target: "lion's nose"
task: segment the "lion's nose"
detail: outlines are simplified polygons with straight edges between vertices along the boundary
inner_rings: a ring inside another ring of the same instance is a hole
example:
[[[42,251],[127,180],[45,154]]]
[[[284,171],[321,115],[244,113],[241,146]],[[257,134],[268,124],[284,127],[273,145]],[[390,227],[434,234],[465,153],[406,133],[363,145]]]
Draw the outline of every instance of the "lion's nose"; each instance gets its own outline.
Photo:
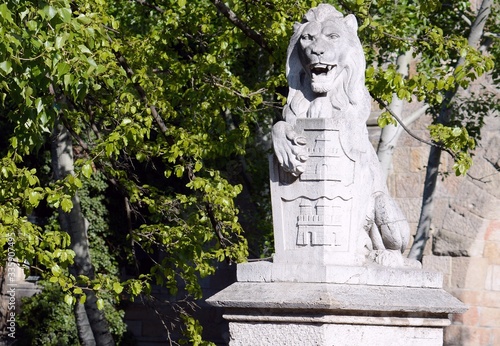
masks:
[[[311,51],[312,54],[320,56],[324,54],[325,50],[320,48],[321,47],[314,47]]]
[[[326,47],[323,41],[322,40],[318,40],[314,45],[311,50],[311,53],[315,55],[320,56],[324,54],[326,50]]]

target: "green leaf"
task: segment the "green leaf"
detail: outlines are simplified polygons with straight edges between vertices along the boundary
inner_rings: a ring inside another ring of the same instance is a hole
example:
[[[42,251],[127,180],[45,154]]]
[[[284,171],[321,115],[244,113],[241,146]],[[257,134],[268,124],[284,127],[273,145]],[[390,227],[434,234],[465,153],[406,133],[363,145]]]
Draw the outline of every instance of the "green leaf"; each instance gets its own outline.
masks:
[[[38,113],[41,113],[42,112],[44,107],[43,102],[41,98],[37,98],[35,101],[35,106]]]
[[[0,13],[1,17],[7,21],[12,23],[13,22],[12,18],[12,14],[10,10],[8,8],[6,3],[2,3],[0,6]]]
[[[96,304],[98,309],[101,310],[104,308],[104,300],[102,298],[98,298],[100,299],[97,299]]]
[[[61,275],[62,271],[60,267],[58,266],[60,265],[54,264],[51,268],[52,275],[55,277],[57,277]]]
[[[70,294],[66,294],[64,297],[64,302],[69,305],[71,306],[75,302],[75,298],[71,295]]]
[[[82,53],[87,54],[92,54],[92,53],[89,48],[88,48],[84,45],[78,45],[78,47]]]
[[[136,280],[134,281],[133,281],[130,287],[132,292],[132,295],[136,296],[140,294],[142,291],[142,286],[140,282]]]
[[[93,172],[93,170],[91,164],[87,163],[82,166],[82,173],[86,178],[90,178]]]
[[[71,71],[71,67],[69,64],[62,62],[57,65],[57,74],[60,79],[61,77]]]
[[[123,286],[118,282],[114,282],[113,285],[113,289],[115,293],[120,294],[123,290]]]
[[[72,16],[72,12],[70,8],[59,8],[58,11],[60,16],[63,21],[63,22],[67,23],[71,21]]]
[[[0,62],[0,69],[5,72],[5,75],[10,74],[8,73],[12,72],[12,62],[9,60],[5,60],[7,61]]]
[[[175,168],[175,174],[178,178],[182,177],[182,176],[184,172],[184,166],[180,165],[177,165]]]
[[[57,14],[57,10],[52,6],[45,6],[43,9],[44,13],[47,15],[47,19],[50,20]]]
[[[194,171],[195,169],[195,173],[196,172],[200,171],[203,165],[202,164],[200,161],[197,161],[195,164]]]
[[[457,137],[461,135],[462,133],[462,129],[457,127],[453,128],[452,132],[451,132],[453,136]]]
[[[64,198],[61,202],[61,207],[64,212],[68,213],[72,210],[73,206],[73,204],[70,198]]]

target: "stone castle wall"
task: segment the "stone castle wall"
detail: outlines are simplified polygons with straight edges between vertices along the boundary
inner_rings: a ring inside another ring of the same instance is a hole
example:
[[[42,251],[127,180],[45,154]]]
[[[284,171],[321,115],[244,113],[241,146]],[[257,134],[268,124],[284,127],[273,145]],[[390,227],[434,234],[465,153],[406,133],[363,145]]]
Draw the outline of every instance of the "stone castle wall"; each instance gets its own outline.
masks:
[[[444,288],[468,305],[469,309],[465,314],[452,317],[452,325],[445,329],[445,345],[461,346],[496,345],[500,344],[500,156],[500,116],[493,114],[487,118],[482,133],[482,137],[474,157],[474,163],[467,177],[456,177],[452,171],[453,159],[446,153],[442,154],[441,169],[443,173],[438,182],[430,238],[426,247],[423,263],[424,269],[432,269],[443,272],[445,276]],[[414,232],[419,219],[429,147],[406,134],[402,134],[395,152],[392,174],[388,178],[389,191],[398,201]],[[411,125],[411,131],[420,137],[428,139],[428,131],[426,127],[430,122],[430,117],[424,118]],[[380,130],[375,127],[370,127],[372,141],[377,142]]]

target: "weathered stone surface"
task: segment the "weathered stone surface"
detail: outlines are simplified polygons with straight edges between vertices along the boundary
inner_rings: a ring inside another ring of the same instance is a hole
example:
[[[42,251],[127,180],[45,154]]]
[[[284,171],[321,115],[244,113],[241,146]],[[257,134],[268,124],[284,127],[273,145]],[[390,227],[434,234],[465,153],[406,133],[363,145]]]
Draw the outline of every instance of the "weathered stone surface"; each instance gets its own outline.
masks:
[[[374,285],[408,287],[417,287],[442,288],[442,273],[435,271],[424,271],[420,269],[406,268],[388,268],[381,266],[374,265],[358,266],[324,266],[304,264],[287,264],[275,263],[264,261],[238,264],[237,275],[238,282],[307,282],[330,283],[361,285]]]
[[[292,282],[251,283],[246,282],[238,282],[218,293],[206,301],[213,305],[227,308],[250,309],[291,309],[295,311],[321,311],[326,315],[341,311],[377,312],[390,313],[388,312],[411,313],[420,312],[430,314],[462,313],[467,309],[460,301],[441,289],[428,288],[358,285],[308,283]]]
[[[409,223],[417,223],[419,219],[421,207],[421,204],[422,198],[420,197],[416,198],[396,198],[396,199],[407,219]]]
[[[500,265],[490,265],[487,269],[486,287],[484,287],[488,290],[495,291],[500,291]]]
[[[448,313],[465,312],[465,306],[442,289],[430,288],[408,288],[384,286],[278,282],[270,283],[238,282],[208,300],[210,304],[226,308],[224,318],[229,321],[231,339],[230,346],[271,345],[334,345],[338,346],[391,345],[437,346],[442,345],[443,327],[449,325]]]
[[[443,284],[445,288],[449,288],[451,283],[452,265],[452,261],[451,257],[447,256],[437,256],[429,255],[423,257],[422,265],[424,270],[439,272],[443,275]]]
[[[475,242],[478,233],[484,233],[486,229],[486,224],[483,219],[458,208],[448,208],[442,224],[438,231],[433,238],[433,253],[437,255],[470,256],[481,256],[484,244],[481,240],[478,244]]]
[[[243,346],[254,345],[265,346],[288,345],[314,346],[319,345],[352,346],[398,346],[402,345],[409,346],[442,346],[443,332],[441,328],[425,328],[382,326],[347,324],[324,324],[314,323],[302,324],[280,323],[244,323],[230,322],[231,346]]]
[[[483,256],[488,259],[489,263],[492,264],[500,265],[500,242],[499,242],[490,241],[485,243]]]
[[[474,258],[464,257],[455,257],[452,261],[452,274],[450,288],[453,289],[457,288],[468,289],[484,289],[488,273],[488,264],[486,259],[479,257]]]

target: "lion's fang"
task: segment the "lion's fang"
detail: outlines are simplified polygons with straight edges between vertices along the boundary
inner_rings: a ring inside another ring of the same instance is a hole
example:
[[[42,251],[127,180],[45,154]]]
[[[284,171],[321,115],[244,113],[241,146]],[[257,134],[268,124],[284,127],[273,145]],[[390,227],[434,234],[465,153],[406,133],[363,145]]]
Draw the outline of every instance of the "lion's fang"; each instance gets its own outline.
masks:
[[[316,75],[323,74],[325,74],[329,72],[333,69],[334,65],[319,65],[321,66],[316,65],[311,68],[311,72]]]

